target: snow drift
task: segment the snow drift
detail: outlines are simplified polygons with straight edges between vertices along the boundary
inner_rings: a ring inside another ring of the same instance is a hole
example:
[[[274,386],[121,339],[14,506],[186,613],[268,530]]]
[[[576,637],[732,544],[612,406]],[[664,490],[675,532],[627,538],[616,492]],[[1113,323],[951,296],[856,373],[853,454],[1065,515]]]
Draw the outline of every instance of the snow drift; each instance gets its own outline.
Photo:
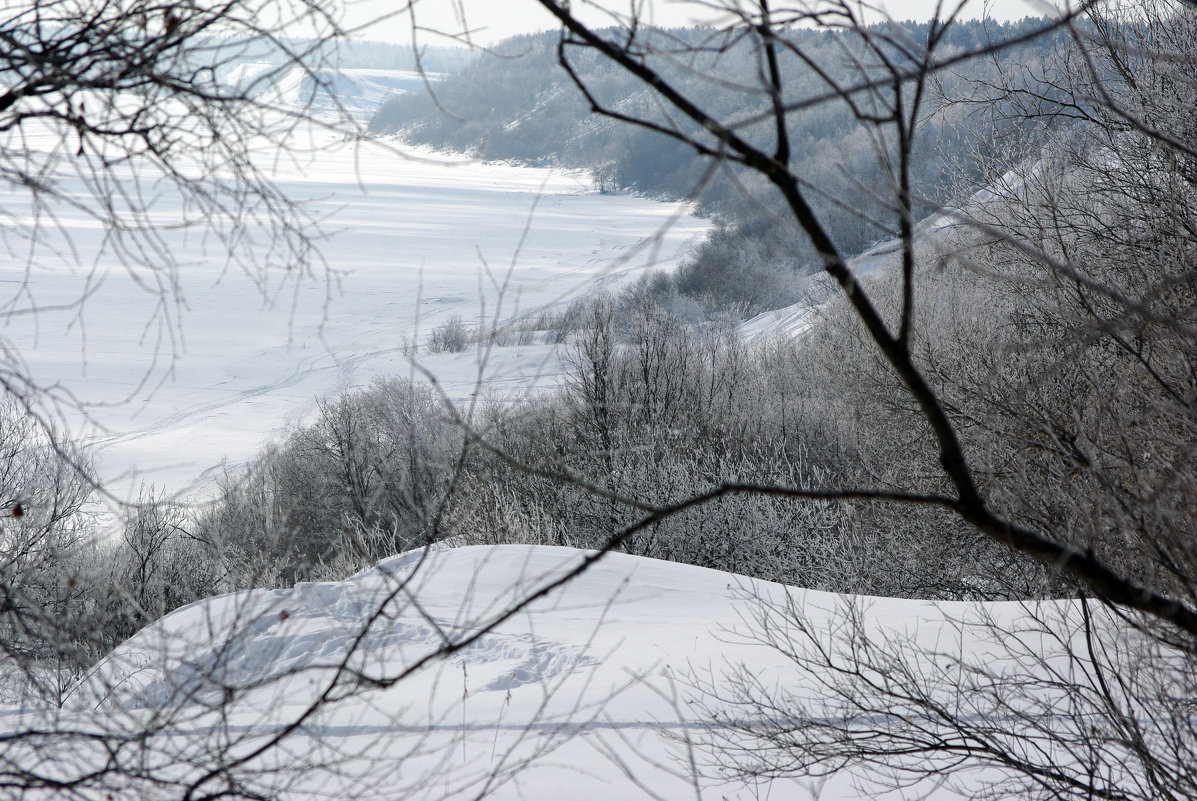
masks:
[[[798,695],[818,693],[820,682],[761,640],[759,612],[766,606],[793,608],[814,627],[840,631],[846,608],[858,609],[869,637],[901,639],[925,651],[929,670],[940,652],[986,661],[1003,647],[967,621],[996,619],[1011,627],[1031,615],[1069,615],[1071,604],[974,604],[843,597],[762,582],[702,568],[609,552],[574,579],[521,606],[592,554],[567,548],[507,545],[419,551],[399,555],[341,583],[301,584],[290,590],[252,591],[209,599],[178,610],[127,641],[94,670],[46,725],[61,733],[38,757],[51,758],[64,777],[95,768],[105,754],[79,732],[144,736],[137,780],[117,777],[152,797],[180,784],[210,792],[221,780],[211,765],[235,763],[229,771],[257,793],[286,798],[469,798],[480,794],[513,799],[680,797],[704,790],[719,798],[753,798],[768,788],[727,785],[700,757],[715,701],[702,688],[701,676],[718,678],[733,667]],[[816,785],[778,779],[771,792],[787,798],[854,797],[853,782],[863,778],[848,771]],[[4,728],[30,723],[33,712],[5,715]],[[938,797],[957,797],[942,787]]]

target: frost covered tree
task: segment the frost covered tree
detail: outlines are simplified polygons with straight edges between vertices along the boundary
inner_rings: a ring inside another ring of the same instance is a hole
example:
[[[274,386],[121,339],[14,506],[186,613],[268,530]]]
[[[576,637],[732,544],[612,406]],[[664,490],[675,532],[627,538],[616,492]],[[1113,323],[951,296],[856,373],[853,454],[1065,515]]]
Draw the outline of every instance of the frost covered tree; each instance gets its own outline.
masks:
[[[82,512],[92,490],[76,467],[84,459],[79,453],[62,454],[62,446],[12,398],[0,401],[0,494],[8,511],[0,521],[0,663],[3,676],[30,683],[47,696],[58,697],[78,675],[80,666],[94,656],[85,633],[89,623],[79,616],[83,603],[83,589],[69,582],[69,565],[77,565],[91,553],[88,519]]]

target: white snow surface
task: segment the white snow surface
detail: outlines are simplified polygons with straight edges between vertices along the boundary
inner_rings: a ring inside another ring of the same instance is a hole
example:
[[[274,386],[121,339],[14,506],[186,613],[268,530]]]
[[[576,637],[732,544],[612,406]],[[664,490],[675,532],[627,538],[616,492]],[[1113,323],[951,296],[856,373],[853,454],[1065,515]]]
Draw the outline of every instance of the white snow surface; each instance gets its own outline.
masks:
[[[264,794],[285,799],[471,798],[485,788],[492,798],[533,801],[651,798],[728,798],[842,799],[888,797],[861,783],[870,776],[846,770],[816,784],[787,779],[748,788],[710,776],[695,778],[684,743],[702,737],[702,717],[693,704],[705,699],[686,679],[742,666],[766,684],[782,686],[799,698],[816,694],[817,681],[750,636],[758,605],[748,595],[791,604],[818,627],[832,631],[846,603],[859,603],[867,637],[898,637],[924,650],[929,667],[939,652],[984,662],[1003,647],[988,636],[969,633],[966,621],[985,614],[1009,627],[1028,614],[1066,610],[1066,604],[972,604],[844,597],[761,582],[708,569],[612,553],[464,647],[404,675],[445,642],[460,642],[525,597],[578,565],[590,553],[566,548],[508,545],[457,548],[404,553],[342,583],[301,584],[290,590],[244,592],[203,601],[173,612],[116,649],[54,714],[61,729],[134,731],[150,722],[162,727],[145,757],[187,774],[188,764],[218,745],[240,754],[296,721],[304,720],[281,744],[255,762]],[[338,665],[391,686],[330,694],[338,699],[305,718],[305,709],[333,684]],[[48,756],[63,766],[88,765],[88,744],[65,736]],[[36,713],[0,710],[0,727],[30,724]],[[926,788],[939,800],[959,797],[951,786]]]
[[[330,235],[318,244],[329,269],[316,265],[313,280],[276,274],[264,291],[238,268],[227,264],[220,247],[195,228],[163,233],[178,266],[178,304],[158,305],[153,281],[147,290],[121,265],[101,227],[66,201],[51,206],[56,218],[33,218],[24,190],[0,187],[0,209],[18,229],[37,230],[42,241],[31,260],[21,237],[4,233],[7,251],[0,250],[0,303],[5,309],[0,336],[38,384],[71,393],[86,405],[95,427],[69,417],[70,434],[91,438],[100,476],[117,495],[132,496],[143,481],[177,492],[248,458],[269,438],[283,434],[309,416],[319,398],[368,384],[374,376],[415,375],[404,349],[456,314],[468,323],[522,315],[633,279],[647,268],[672,266],[708,224],[689,215],[687,205],[599,193],[582,173],[490,163],[403,148],[395,142],[353,143],[321,126],[300,126],[285,159],[272,149],[259,154],[287,196],[307,203]],[[453,399],[521,392],[551,383],[559,367],[552,347],[528,346],[478,353],[417,357]],[[185,214],[176,195],[162,192],[151,211],[165,223]],[[22,144],[35,156],[60,144],[26,130]],[[79,178],[67,177],[66,194],[84,191]],[[40,306],[34,316],[19,311]]]

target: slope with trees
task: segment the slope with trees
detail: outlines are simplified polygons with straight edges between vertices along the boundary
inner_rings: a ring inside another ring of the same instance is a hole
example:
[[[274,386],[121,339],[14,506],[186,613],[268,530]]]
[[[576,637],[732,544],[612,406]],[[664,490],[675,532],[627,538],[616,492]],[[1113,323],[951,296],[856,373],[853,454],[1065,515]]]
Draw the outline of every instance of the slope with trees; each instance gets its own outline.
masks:
[[[635,78],[596,54],[575,53],[568,67],[586,86],[590,99],[570,89],[570,75],[558,65],[558,35],[546,33],[516,37],[479,54],[473,62],[443,77],[429,92],[403,95],[384,103],[370,124],[375,133],[399,132],[408,141],[495,158],[588,169],[606,191],[624,189],[671,198],[695,198],[701,210],[714,216],[715,230],[671,281],[670,291],[700,303],[711,314],[729,311],[748,316],[795,302],[806,294],[803,278],[817,269],[818,255],[790,219],[774,212],[766,185],[728,160],[717,171],[684,144],[656,129],[678,125],[690,136],[702,126],[669,114]],[[875,188],[885,181],[884,169],[874,156],[874,142],[846,104],[800,103],[786,111],[792,160],[835,242],[846,253],[857,253],[893,231],[885,224],[886,200]],[[641,58],[687,96],[734,123],[737,134],[759,146],[772,135],[769,92],[755,80],[764,67],[752,39],[739,30],[637,28]],[[949,112],[943,101],[964,81],[996,78],[1017,63],[1032,64],[1051,51],[1053,37],[1047,34],[998,49],[993,59],[966,59],[938,77],[920,112],[921,135],[912,144],[912,193],[923,212],[948,199],[958,182],[974,182],[980,166],[965,156],[975,128],[965,115]],[[821,93],[824,79],[849,84],[861,66],[858,43],[844,30],[793,27],[779,33],[787,44],[777,52],[787,94],[794,98]],[[991,43],[1019,40],[1043,25],[1031,19],[1018,23],[960,21],[940,33],[942,52],[967,53]],[[927,25],[910,22],[869,25],[876,40],[925,37]],[[592,102],[652,124],[628,127],[590,113]]]

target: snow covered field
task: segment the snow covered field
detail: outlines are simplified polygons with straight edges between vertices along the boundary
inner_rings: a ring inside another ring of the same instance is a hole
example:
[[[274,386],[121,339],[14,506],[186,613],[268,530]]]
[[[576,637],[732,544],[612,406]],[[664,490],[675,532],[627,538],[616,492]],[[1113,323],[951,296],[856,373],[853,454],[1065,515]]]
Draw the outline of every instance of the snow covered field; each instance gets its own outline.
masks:
[[[265,797],[385,799],[473,798],[485,789],[495,799],[602,801],[633,798],[823,799],[891,797],[854,784],[868,775],[845,770],[817,783],[782,780],[751,786],[724,783],[698,748],[711,718],[695,704],[721,705],[690,684],[690,677],[712,676],[724,693],[723,672],[735,666],[800,698],[817,695],[819,677],[800,671],[779,652],[753,640],[758,603],[749,594],[798,609],[820,631],[840,631],[844,606],[857,601],[870,639],[896,638],[923,649],[927,676],[939,676],[936,653],[983,664],[1003,647],[984,631],[969,633],[968,622],[985,615],[1011,626],[1031,611],[1020,604],[974,604],[852,598],[784,587],[706,569],[614,553],[453,654],[415,667],[446,642],[460,642],[529,594],[560,577],[586,557],[585,551],[537,546],[479,546],[402,554],[342,583],[302,584],[290,590],[258,591],[213,599],[178,610],[117,649],[68,700],[64,710],[47,712],[63,735],[36,758],[49,759],[64,779],[98,759],[88,733],[153,731],[134,767],[148,778],[193,779],[219,760],[247,754],[286,731],[282,739],[235,771]],[[39,713],[0,713],[3,729],[35,723]],[[1068,603],[1044,603],[1035,610],[1039,616],[1069,613]],[[351,689],[354,672],[387,687]],[[957,798],[952,786],[928,788],[934,798]],[[213,790],[222,780],[215,775],[198,790]]]
[[[103,432],[93,433],[100,475],[121,495],[134,494],[143,480],[175,492],[252,455],[265,439],[284,432],[311,412],[318,398],[366,384],[372,377],[410,373],[403,348],[455,314],[471,321],[523,314],[625,281],[652,266],[671,266],[706,226],[682,206],[596,192],[584,175],[464,160],[425,152],[406,159],[388,145],[346,145],[334,132],[298,131],[293,158],[272,165],[281,188],[295,200],[308,201],[330,235],[319,246],[334,280],[278,281],[263,295],[237,267],[227,268],[219,249],[193,231],[168,233],[170,249],[180,264],[181,308],[163,308],[125,272],[98,226],[65,203],[56,205],[57,220],[41,219],[43,242],[30,269],[20,242],[0,263],[0,300],[10,311],[34,304],[44,307],[37,315],[7,314],[0,332],[41,385],[60,385],[83,401]],[[542,346],[505,349],[486,364],[487,388],[516,392],[557,369],[551,349]],[[463,399],[474,393],[479,364],[473,353],[421,359],[444,380],[447,393]],[[16,223],[31,223],[21,191],[8,189],[0,204]],[[178,201],[164,194],[152,209],[163,221],[180,217]],[[163,339],[162,313],[177,315],[182,336],[173,346]],[[69,306],[88,292],[85,304]]]

